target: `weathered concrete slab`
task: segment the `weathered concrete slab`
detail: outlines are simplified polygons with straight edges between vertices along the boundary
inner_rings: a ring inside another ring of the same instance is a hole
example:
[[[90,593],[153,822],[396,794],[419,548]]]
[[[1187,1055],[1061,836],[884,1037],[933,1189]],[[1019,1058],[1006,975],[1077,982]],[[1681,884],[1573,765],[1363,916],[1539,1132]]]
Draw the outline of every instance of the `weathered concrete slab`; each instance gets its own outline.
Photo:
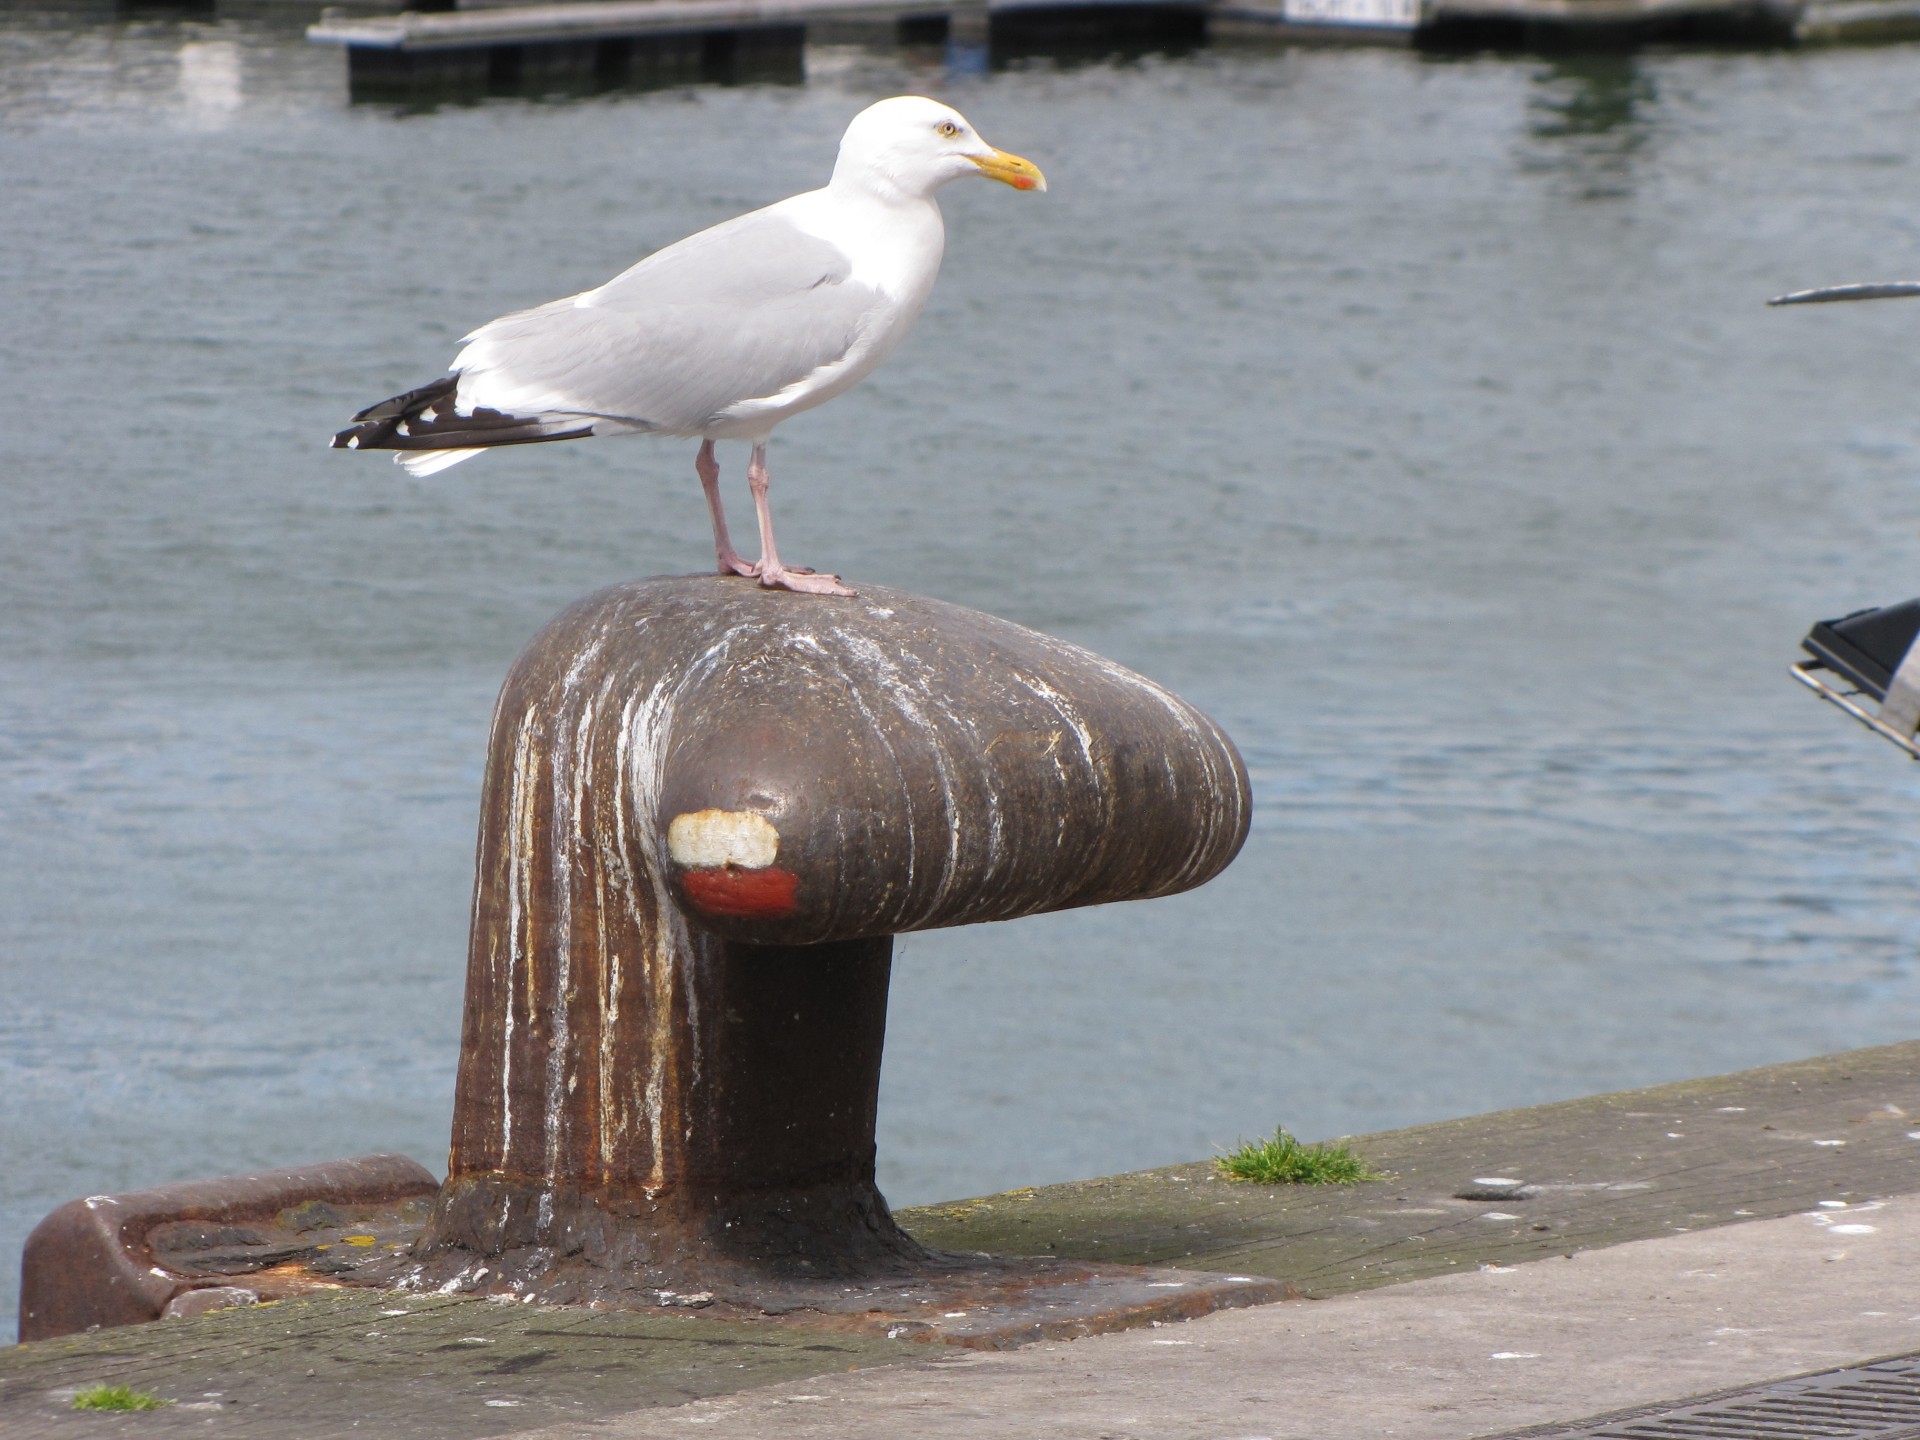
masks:
[[[902,1347],[880,1339],[708,1322],[696,1316],[557,1308],[345,1290],[333,1295],[67,1337],[0,1351],[0,1434],[10,1437],[125,1435],[134,1426],[142,1436],[327,1436],[360,1433],[425,1440],[499,1435],[562,1419],[605,1415],[891,1360]],[[67,1408],[75,1388],[125,1384],[176,1402],[164,1409],[132,1416],[78,1414]]]
[[[1920,1042],[1644,1090],[1361,1137],[1355,1146],[1395,1179],[1323,1191],[1230,1186],[1200,1164],[902,1212],[911,1232],[938,1247],[1159,1264],[1271,1277],[1313,1296],[1334,1296],[1392,1284],[1815,1210],[1821,1200],[1855,1202],[1920,1191]],[[0,1435],[167,1435],[329,1437],[353,1432],[434,1438],[507,1434],[951,1352],[898,1338],[812,1333],[686,1316],[564,1310],[374,1293],[291,1302],[0,1349]],[[86,1417],[61,1410],[61,1390],[98,1383],[133,1385],[183,1403],[139,1417]],[[1515,1177],[1537,1188],[1503,1200],[1455,1198],[1480,1177]]]
[[[1647,1240],[1578,1255],[1436,1277],[1331,1299],[1215,1315],[1172,1330],[1134,1332],[1001,1354],[832,1375],[585,1425],[566,1421],[535,1432],[532,1440],[765,1440],[1256,1440],[1460,1440],[1493,1434],[1518,1440],[1588,1440],[1566,1422],[1641,1407],[1668,1409],[1678,1400],[1920,1349],[1908,1278],[1920,1264],[1920,1198],[1909,1198]],[[1653,1431],[1737,1440],[1843,1433],[1837,1428],[1723,1426]],[[1911,1437],[1914,1429],[1862,1427],[1847,1434]]]
[[[1450,1121],[1356,1139],[1355,1148],[1394,1180],[1334,1188],[1251,1187],[1220,1180],[1207,1164],[1186,1165],[905,1212],[900,1217],[918,1238],[934,1246],[1235,1270],[1290,1282],[1307,1296],[1320,1297],[1491,1263],[1500,1264],[1807,1209],[1820,1200],[1920,1192],[1920,1086],[1920,1044],[1907,1043],[1690,1082]],[[1496,1201],[1455,1198],[1482,1176],[1524,1179],[1534,1193]]]

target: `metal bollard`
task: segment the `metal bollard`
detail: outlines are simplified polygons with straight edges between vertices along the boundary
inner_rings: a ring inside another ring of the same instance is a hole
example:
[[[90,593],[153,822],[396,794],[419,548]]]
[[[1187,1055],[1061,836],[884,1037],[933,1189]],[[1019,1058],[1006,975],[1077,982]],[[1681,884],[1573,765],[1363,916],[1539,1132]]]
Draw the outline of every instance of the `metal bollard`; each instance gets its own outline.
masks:
[[[873,586],[851,599],[794,596],[723,576],[634,581],[587,598],[557,617],[510,670],[495,711],[483,801],[450,1173],[443,1186],[402,1158],[384,1156],[72,1202],[43,1221],[23,1255],[23,1339],[349,1285],[394,1286],[569,1304],[693,1308],[988,1348],[1198,1314],[1290,1294],[1282,1283],[1161,1268],[930,1252],[897,1226],[874,1182],[874,1131],[893,935],[1180,891],[1205,882],[1234,859],[1251,819],[1247,776],[1229,740],[1205,716],[1151,682],[1082,649],[981,613]]]
[[[1251,814],[1247,777],[1229,740],[1208,718],[1156,685],[1087,651],[983,614],[872,586],[851,600],[798,599],[718,576],[637,581],[588,597],[555,620],[513,667],[496,708],[485,789],[450,1176],[416,1249],[412,1284],[507,1291],[553,1301],[658,1304],[689,1295],[769,1299],[771,1286],[953,1268],[898,1229],[874,1183],[874,1125],[893,934],[1177,892],[1217,875],[1242,846]]]

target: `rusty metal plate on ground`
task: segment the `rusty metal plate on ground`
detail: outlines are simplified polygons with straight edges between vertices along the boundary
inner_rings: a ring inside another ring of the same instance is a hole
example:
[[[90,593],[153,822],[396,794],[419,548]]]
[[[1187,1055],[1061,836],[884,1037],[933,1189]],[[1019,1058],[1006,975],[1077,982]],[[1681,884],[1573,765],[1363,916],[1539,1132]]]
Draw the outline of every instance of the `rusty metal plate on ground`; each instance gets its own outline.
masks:
[[[1538,1427],[1514,1433],[1505,1440],[1920,1440],[1920,1354],[1913,1354],[1638,1410],[1564,1426]]]
[[[366,1256],[406,1248],[423,1222],[438,1184],[430,1173],[404,1156],[375,1155],[265,1173],[180,1183],[144,1191],[77,1199],[49,1214],[28,1238],[22,1258],[20,1337],[27,1342],[99,1327],[136,1324],[207,1308],[187,1299],[198,1292],[220,1290],[231,1304],[279,1298],[334,1284],[331,1273],[358,1269]]]

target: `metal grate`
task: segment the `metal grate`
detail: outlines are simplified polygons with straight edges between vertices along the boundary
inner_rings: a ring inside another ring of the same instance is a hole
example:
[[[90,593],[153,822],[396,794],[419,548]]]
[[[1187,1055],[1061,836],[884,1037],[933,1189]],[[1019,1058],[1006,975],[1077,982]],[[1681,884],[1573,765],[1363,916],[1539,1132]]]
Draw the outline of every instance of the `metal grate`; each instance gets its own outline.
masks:
[[[1536,1440],[1920,1440],[1920,1353],[1768,1384],[1674,1405],[1648,1408],[1560,1428],[1542,1428],[1522,1432]]]

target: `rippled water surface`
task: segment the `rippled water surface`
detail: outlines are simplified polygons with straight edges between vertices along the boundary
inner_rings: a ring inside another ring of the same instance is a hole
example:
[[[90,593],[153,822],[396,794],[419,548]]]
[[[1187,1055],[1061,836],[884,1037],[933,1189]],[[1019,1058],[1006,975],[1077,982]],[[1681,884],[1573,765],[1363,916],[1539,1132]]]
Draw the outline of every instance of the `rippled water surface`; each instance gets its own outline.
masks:
[[[1305,1136],[1354,1132],[1762,1063],[1920,1034],[1920,789],[1908,764],[1793,686],[1783,670],[1809,620],[1920,590],[1920,305],[1766,312],[1771,292],[1920,271],[1920,51],[1911,48],[1568,60],[1424,58],[1396,51],[1240,50],[949,77],[929,54],[814,47],[803,85],[408,108],[348,104],[340,55],[301,42],[298,6],[208,20],[54,18],[21,6],[0,12],[0,1308],[10,1318],[16,1248],[37,1216],[70,1196],[393,1147],[439,1164],[448,1130],[479,768],[493,686],[522,643],[569,598],[623,577],[698,568],[709,551],[688,445],[608,442],[495,455],[426,482],[320,445],[351,409],[438,373],[462,331],[500,312],[597,283],[652,246],[824,179],[841,126],[870,97],[938,92],[1050,174],[1045,198],[979,185],[950,191],[948,265],[914,341],[866,386],[776,436],[773,488],[790,557],[982,607],[1086,643],[1182,690],[1229,726],[1254,769],[1259,818],[1244,856],[1220,882],[1186,898],[907,939],[897,970],[880,1139],[884,1188],[903,1203],[1191,1158],[1281,1122]],[[722,451],[739,511],[744,455]]]

